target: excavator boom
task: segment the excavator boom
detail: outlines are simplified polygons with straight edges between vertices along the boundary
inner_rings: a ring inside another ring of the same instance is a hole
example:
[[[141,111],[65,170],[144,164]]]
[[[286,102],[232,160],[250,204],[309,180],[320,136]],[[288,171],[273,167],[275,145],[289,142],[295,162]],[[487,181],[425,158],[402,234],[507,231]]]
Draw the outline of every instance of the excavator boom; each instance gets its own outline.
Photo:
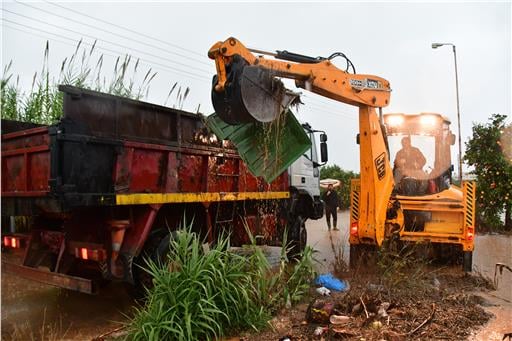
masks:
[[[286,60],[267,59],[262,56],[255,56],[251,51],[235,38],[230,38],[223,42],[218,42],[211,47],[208,53],[208,57],[215,60],[217,72],[212,93],[212,100],[214,107],[221,118],[232,124],[254,121],[268,122],[275,119],[294,102],[296,95],[285,89],[283,85],[278,78],[294,79],[298,87],[341,102],[357,106],[384,107],[389,104],[390,94],[390,86],[388,80],[372,75],[352,74],[338,68],[327,58],[315,58],[296,54],[285,51],[277,51],[273,56]]]
[[[290,105],[297,101],[296,95],[285,88],[279,78],[294,79],[297,87],[316,93],[334,100],[359,107],[359,124],[361,191],[359,214],[359,225],[357,238],[364,243],[381,245],[385,234],[386,213],[394,183],[381,122],[374,109],[385,107],[389,104],[391,91],[389,82],[379,76],[350,73],[336,67],[329,58],[317,58],[281,51],[271,55],[278,59],[268,59],[263,56],[256,56],[252,52],[268,54],[263,51],[251,51],[235,38],[230,38],[225,41],[215,43],[208,52],[209,58],[215,60],[217,72],[213,79],[212,100],[214,108],[221,119],[230,124],[250,123],[255,121],[268,122],[277,119]],[[332,56],[343,54],[337,53]]]

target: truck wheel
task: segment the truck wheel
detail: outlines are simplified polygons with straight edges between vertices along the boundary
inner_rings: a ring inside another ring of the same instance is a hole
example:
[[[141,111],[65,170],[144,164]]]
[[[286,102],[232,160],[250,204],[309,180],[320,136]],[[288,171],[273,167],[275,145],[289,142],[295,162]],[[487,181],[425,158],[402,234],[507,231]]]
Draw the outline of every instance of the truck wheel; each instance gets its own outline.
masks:
[[[153,286],[153,278],[148,272],[144,270],[147,267],[146,260],[149,259],[155,262],[165,262],[168,253],[171,241],[175,237],[175,232],[167,233],[169,232],[163,233],[159,231],[154,235],[149,237],[145,244],[144,249],[139,256],[134,259],[133,264],[133,275],[134,283],[130,289],[130,294],[137,299],[142,299],[146,296],[147,290]]]
[[[287,255],[289,259],[297,259],[304,250],[306,246],[307,242],[307,231],[305,225],[305,219],[302,218],[302,216],[298,216],[295,220],[293,225],[289,233],[289,245]]]
[[[463,254],[463,271],[466,272],[472,272],[472,251],[464,251]]]

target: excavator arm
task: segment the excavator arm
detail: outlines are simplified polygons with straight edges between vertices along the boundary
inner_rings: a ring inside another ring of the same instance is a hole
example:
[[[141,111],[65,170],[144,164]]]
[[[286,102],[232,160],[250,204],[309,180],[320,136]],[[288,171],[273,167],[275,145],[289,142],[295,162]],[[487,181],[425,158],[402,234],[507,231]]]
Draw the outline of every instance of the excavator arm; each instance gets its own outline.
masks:
[[[216,60],[217,77],[214,89],[217,93],[225,91],[228,82],[228,71],[233,65],[239,63],[249,66],[248,70],[260,70],[258,76],[264,75],[269,78],[282,77],[296,80],[296,86],[343,103],[359,106],[384,107],[389,104],[390,94],[390,86],[387,80],[373,75],[351,74],[338,68],[327,58],[314,58],[283,52],[271,54],[277,58],[282,57],[294,60],[306,60],[310,62],[294,62],[271,59],[267,59],[262,56],[256,56],[238,40],[234,38],[230,38],[223,42],[218,42],[212,46],[208,53],[209,58]],[[246,76],[251,78],[257,72],[252,72]],[[242,73],[241,78],[245,78],[247,71]]]
[[[212,103],[217,113],[226,123],[235,124],[258,121],[267,122],[274,120],[295,101],[297,95],[286,89],[278,78],[294,79],[297,87],[316,93],[334,100],[359,107],[359,130],[361,185],[359,208],[359,223],[357,237],[358,242],[381,245],[384,235],[387,208],[393,185],[393,179],[383,128],[375,109],[384,107],[389,104],[391,88],[388,81],[378,76],[351,73],[339,69],[327,58],[315,58],[281,51],[275,54],[257,50],[250,50],[235,38],[229,38],[225,41],[215,43],[208,52],[208,56],[215,61],[217,73],[213,78]],[[267,59],[261,55],[256,56],[253,52],[271,55],[278,59]],[[345,146],[334,146],[341,151]]]

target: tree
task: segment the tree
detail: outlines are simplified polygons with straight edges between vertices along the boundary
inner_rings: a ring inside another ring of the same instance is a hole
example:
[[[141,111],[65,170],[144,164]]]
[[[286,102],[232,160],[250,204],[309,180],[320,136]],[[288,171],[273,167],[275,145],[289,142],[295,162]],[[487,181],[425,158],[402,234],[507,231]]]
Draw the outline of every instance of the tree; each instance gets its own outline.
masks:
[[[346,171],[342,169],[337,165],[329,165],[321,168],[320,174],[320,178],[324,179],[328,178],[340,180],[342,185],[336,189],[340,197],[340,208],[347,209],[350,205],[350,180],[359,177],[359,174],[352,171]]]
[[[466,153],[464,157],[468,164],[474,167],[472,173],[476,175],[477,189],[478,223],[484,228],[488,228],[492,230],[512,230],[512,134],[512,124],[506,125],[506,115],[495,114],[490,117],[488,124],[474,124],[472,129],[473,135],[466,144]],[[504,213],[505,217],[504,223],[501,218]]]

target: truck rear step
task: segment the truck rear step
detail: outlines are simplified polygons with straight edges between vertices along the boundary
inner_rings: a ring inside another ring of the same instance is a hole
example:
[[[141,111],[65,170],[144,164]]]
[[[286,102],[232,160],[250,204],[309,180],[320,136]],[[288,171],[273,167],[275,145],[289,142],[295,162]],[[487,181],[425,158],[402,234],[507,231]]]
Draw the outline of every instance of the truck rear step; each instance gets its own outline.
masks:
[[[8,273],[14,274],[27,279],[62,288],[78,291],[83,293],[92,294],[96,292],[95,288],[92,281],[84,278],[76,277],[58,273],[51,272],[39,269],[16,264],[2,260],[2,268]]]

